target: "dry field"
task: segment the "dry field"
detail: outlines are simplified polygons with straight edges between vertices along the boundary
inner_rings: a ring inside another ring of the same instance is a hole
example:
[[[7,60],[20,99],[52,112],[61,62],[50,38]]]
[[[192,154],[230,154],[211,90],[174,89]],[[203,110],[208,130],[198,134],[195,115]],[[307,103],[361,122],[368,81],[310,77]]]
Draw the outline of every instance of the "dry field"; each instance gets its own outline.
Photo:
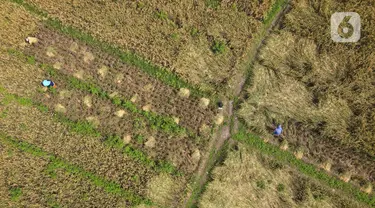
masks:
[[[212,181],[208,184],[199,204],[199,207],[204,208],[229,207],[245,208],[252,207],[257,208],[278,207],[282,208],[301,207],[331,208],[335,207],[340,208],[346,207],[348,208],[363,207],[363,205],[358,203],[346,196],[331,189],[320,183],[299,173],[270,157],[263,156],[255,150],[240,144],[236,150],[231,150],[222,165],[215,168],[212,175]]]
[[[95,38],[118,45],[124,49],[133,52],[178,75],[190,83],[197,85],[202,89],[211,92],[222,92],[227,87],[229,79],[235,74],[244,70],[239,68],[240,64],[244,59],[257,31],[262,26],[262,22],[275,0],[258,1],[238,0],[230,0],[220,1],[216,0],[196,1],[163,1],[159,0],[145,1],[77,1],[66,0],[60,1],[29,0],[25,2],[31,3],[44,10],[52,17],[58,18],[65,24],[70,25],[92,34]]]
[[[363,1],[360,5],[355,1],[301,0],[292,3],[292,8],[280,24],[279,28],[270,35],[258,55],[258,61],[254,64],[251,84],[247,90],[247,98],[241,107],[239,113],[251,130],[275,143],[280,142],[271,137],[273,125],[283,124],[284,130],[282,137],[282,144],[287,144],[292,151],[301,151],[306,159],[315,164],[323,166],[329,163],[327,170],[344,177],[344,180],[351,180],[359,184],[366,182],[375,182],[375,167],[374,163],[375,155],[375,108],[374,57],[374,37],[375,3],[371,1]],[[336,11],[353,11],[360,14],[362,22],[362,37],[358,43],[334,43],[330,36],[330,15]]]
[[[91,181],[78,177],[63,170],[57,170],[53,178],[46,172],[49,161],[45,158],[39,158],[14,148],[10,145],[4,144],[2,139],[1,147],[0,167],[0,194],[1,196],[0,207],[57,207],[63,204],[69,207],[90,207],[94,206],[109,207],[122,207],[126,205],[124,200],[120,196],[109,195],[101,188],[96,187]]]
[[[267,0],[261,1],[243,0],[168,1],[154,0],[148,1],[8,0],[0,2],[0,125],[0,207],[195,207],[358,207],[363,205],[341,196],[341,190],[333,190],[270,158],[250,151],[240,145],[238,150],[230,150],[224,164],[213,171],[213,179],[200,201],[200,177],[205,178],[217,160],[211,158],[221,154],[210,149],[227,143],[218,132],[230,128],[232,117],[216,108],[219,97],[226,103],[237,77],[244,73],[244,68],[270,23],[284,1]],[[344,175],[358,184],[375,180],[374,151],[374,128],[373,53],[368,52],[373,48],[374,3],[368,2],[368,7],[359,9],[359,5],[332,1],[302,0],[292,3],[292,9],[268,38],[258,54],[246,98],[237,114],[252,131],[267,137],[273,123],[283,123],[285,128],[284,139],[292,150],[300,150],[306,162],[331,164],[331,172]],[[337,7],[344,10],[353,10],[363,14],[363,37],[358,44],[332,44],[327,31],[329,15]],[[43,79],[52,79],[58,87],[45,89],[39,85]],[[24,42],[29,35],[38,40],[31,44]]]
[[[0,24],[5,29],[0,32],[1,41],[0,64],[0,92],[1,164],[0,173],[2,178],[1,191],[2,205],[16,207],[28,205],[47,207],[124,207],[133,206],[180,207],[186,197],[186,188],[193,175],[201,156],[206,150],[206,143],[211,138],[208,134],[218,112],[209,105],[202,104],[201,98],[192,97],[170,87],[132,66],[128,66],[111,56],[76,40],[70,39],[43,26],[42,21],[14,3],[2,2],[0,6],[2,14]],[[56,82],[57,88],[44,91],[40,86],[40,81],[48,77]],[[33,45],[25,44],[24,39],[28,36],[38,37],[38,42]],[[9,152],[18,152],[13,157]]]

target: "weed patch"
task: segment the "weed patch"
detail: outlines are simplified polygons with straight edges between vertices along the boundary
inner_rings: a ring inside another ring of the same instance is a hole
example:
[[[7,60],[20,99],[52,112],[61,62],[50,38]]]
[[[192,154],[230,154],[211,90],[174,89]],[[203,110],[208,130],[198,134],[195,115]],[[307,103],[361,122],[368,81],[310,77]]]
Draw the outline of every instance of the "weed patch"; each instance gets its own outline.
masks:
[[[211,48],[212,52],[215,54],[223,54],[226,50],[226,45],[224,41],[215,40],[213,43],[213,44]]]
[[[22,189],[19,187],[11,187],[9,190],[10,196],[12,201],[18,201],[19,199],[22,195]]]

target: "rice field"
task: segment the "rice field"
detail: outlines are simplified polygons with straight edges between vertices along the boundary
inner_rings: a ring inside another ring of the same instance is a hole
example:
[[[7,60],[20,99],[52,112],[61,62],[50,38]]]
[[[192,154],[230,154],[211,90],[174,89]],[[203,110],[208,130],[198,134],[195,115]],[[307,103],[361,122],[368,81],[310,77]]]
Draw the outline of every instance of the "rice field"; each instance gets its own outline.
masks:
[[[374,184],[375,171],[374,160],[374,119],[373,114],[374,100],[373,45],[374,2],[370,1],[362,2],[368,6],[359,5],[352,1],[314,1],[304,0],[292,2],[290,11],[286,14],[281,22],[267,38],[257,55],[257,59],[252,68],[252,75],[244,95],[244,101],[239,109],[238,114],[252,132],[260,136],[265,140],[291,152],[298,152],[304,160],[338,176],[345,181],[361,186],[368,184]],[[362,37],[358,43],[336,43],[331,40],[330,33],[330,17],[336,11],[353,11],[360,14],[362,23]],[[282,136],[278,138],[271,137],[274,126],[282,123],[284,130]]]
[[[60,19],[63,24],[71,25],[92,35],[97,39],[115,44],[127,51],[136,53],[182,78],[204,90],[213,93],[221,92],[232,76],[242,70],[240,65],[253,41],[253,36],[261,26],[275,0],[268,0],[260,2],[252,1],[193,1],[132,1],[49,1],[31,0],[26,2],[37,6],[48,13],[51,17]]]
[[[336,193],[324,185],[316,181],[297,172],[283,163],[268,156],[265,156],[256,150],[249,148],[245,145],[240,143],[234,149],[230,150],[225,160],[222,165],[215,168],[212,173],[212,182],[208,184],[204,193],[199,203],[199,207],[205,208],[224,207],[236,207],[240,208],[255,207],[332,207],[362,207],[363,205],[349,197]]]
[[[374,183],[373,92],[372,31],[375,4],[370,1],[367,9],[348,2],[302,0],[296,1],[276,0],[253,1],[249,0],[161,1],[77,1],[7,0],[0,2],[0,136],[0,207],[189,207],[361,207],[375,204],[372,193]],[[328,35],[321,35],[328,29],[324,24],[335,7],[363,12],[363,37],[357,45],[331,43]],[[283,123],[284,131],[280,141],[270,137],[273,125]],[[48,88],[40,86],[43,79],[52,80],[56,86]],[[238,95],[249,71],[250,76],[242,94]],[[254,140],[253,134],[259,135],[262,139]],[[223,110],[218,103],[224,103]]]

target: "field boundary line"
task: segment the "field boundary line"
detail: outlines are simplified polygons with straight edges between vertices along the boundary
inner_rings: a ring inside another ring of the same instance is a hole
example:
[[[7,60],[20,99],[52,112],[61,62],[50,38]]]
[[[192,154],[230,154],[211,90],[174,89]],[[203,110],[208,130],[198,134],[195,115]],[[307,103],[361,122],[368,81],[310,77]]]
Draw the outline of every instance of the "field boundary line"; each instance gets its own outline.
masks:
[[[242,74],[241,79],[244,79],[236,82],[238,85],[235,89],[232,95],[228,96],[233,98],[230,102],[229,100],[230,106],[227,113],[229,117],[228,119],[230,123],[219,128],[214,134],[213,143],[210,147],[209,154],[206,159],[206,161],[202,162],[202,169],[201,174],[198,174],[194,182],[192,194],[187,201],[185,205],[188,208],[192,208],[196,207],[200,197],[204,192],[204,190],[208,183],[208,179],[211,175],[213,170],[220,160],[224,160],[223,159],[230,143],[228,140],[232,135],[234,131],[233,128],[234,114],[232,111],[236,109],[238,102],[238,97],[243,90],[245,83],[249,78],[252,63],[254,60],[258,51],[258,49],[263,42],[265,38],[273,27],[276,20],[281,17],[285,9],[290,0],[277,0],[273,5],[264,22],[263,26],[258,33],[254,41],[254,45],[249,51],[249,62],[242,63],[247,69]],[[217,141],[220,144],[216,144]],[[250,67],[248,66],[250,62]]]
[[[369,195],[361,191],[353,184],[349,183],[339,180],[336,176],[332,176],[323,171],[319,170],[312,164],[306,163],[303,161],[296,158],[292,152],[280,150],[277,146],[267,143],[259,137],[253,134],[246,132],[243,126],[240,126],[240,130],[232,137],[235,141],[237,141],[247,146],[258,150],[262,153],[270,156],[282,162],[290,165],[296,168],[300,172],[311,177],[323,182],[332,188],[341,190],[347,193],[353,197],[360,202],[365,203],[371,206],[371,207],[375,207],[375,195]]]
[[[120,184],[114,182],[96,175],[78,166],[71,164],[63,159],[59,158],[56,156],[43,150],[43,149],[36,146],[27,142],[20,140],[7,136],[4,132],[0,131],[0,140],[9,145],[22,151],[33,155],[34,156],[49,159],[52,165],[48,165],[49,167],[48,171],[53,171],[59,168],[64,170],[69,173],[77,175],[81,177],[89,180],[95,185],[104,189],[105,192],[116,195],[120,196],[126,200],[130,201],[133,205],[143,204],[150,205],[154,204],[148,199],[145,199],[131,191],[123,189]]]
[[[53,29],[80,41],[97,48],[101,50],[117,57],[124,63],[129,65],[134,66],[140,69],[147,74],[154,78],[159,80],[169,86],[175,89],[186,88],[190,90],[192,96],[197,97],[204,97],[213,98],[211,92],[205,91],[196,86],[194,86],[180,78],[180,77],[172,72],[168,71],[166,68],[153,64],[148,60],[140,56],[133,52],[127,51],[126,50],[107,42],[101,41],[95,38],[90,34],[80,30],[68,25],[63,25],[60,19],[49,17],[49,14],[36,6],[26,2],[23,0],[8,0],[25,8],[29,12],[36,15],[42,17],[42,22],[47,26]]]
[[[157,160],[153,160],[149,158],[146,153],[131,146],[133,145],[123,143],[120,137],[115,135],[103,135],[90,123],[86,121],[73,121],[60,114],[56,113],[52,116],[56,121],[68,127],[70,131],[74,132],[81,135],[95,137],[100,139],[105,138],[103,142],[101,139],[101,142],[108,147],[118,150],[123,154],[127,156],[140,163],[140,165],[144,165],[155,170],[157,172],[164,172],[172,175],[179,176],[184,175],[174,166],[167,161]],[[51,110],[49,108],[41,103],[36,102],[29,98],[26,98],[6,92],[5,88],[0,86],[0,93],[5,94],[5,99],[2,100],[3,104],[14,100],[18,103],[23,106],[31,106],[36,108],[43,113],[49,112]]]

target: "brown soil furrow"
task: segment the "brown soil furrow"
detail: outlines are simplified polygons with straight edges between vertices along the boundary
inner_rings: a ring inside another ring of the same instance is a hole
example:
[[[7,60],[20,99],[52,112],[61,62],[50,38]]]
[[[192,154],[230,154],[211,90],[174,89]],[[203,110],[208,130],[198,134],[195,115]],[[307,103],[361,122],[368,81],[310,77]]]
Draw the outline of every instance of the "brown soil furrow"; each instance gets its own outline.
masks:
[[[143,151],[154,159],[170,161],[179,169],[187,173],[193,172],[196,165],[185,159],[189,158],[195,149],[199,148],[192,138],[184,136],[169,136],[164,133],[153,130],[142,117],[138,117],[131,113],[124,110],[124,114],[121,118],[114,114],[123,109],[117,107],[108,100],[99,98],[99,97],[90,95],[92,102],[91,107],[88,107],[84,100],[87,94],[64,86],[65,82],[57,77],[55,79],[59,84],[56,94],[50,93],[42,94],[34,99],[40,101],[51,109],[55,109],[56,105],[61,105],[67,110],[63,115],[74,121],[80,122],[85,121],[90,121],[104,135],[116,135],[122,138],[130,136],[131,140],[129,141],[132,146]],[[156,143],[154,147],[147,147],[145,144],[150,137],[155,137]],[[61,99],[61,94],[69,93],[68,97]]]
[[[146,105],[151,105],[151,110],[159,114],[170,116],[178,117],[181,125],[192,129],[198,132],[199,128],[204,124],[211,125],[215,112],[213,105],[206,109],[199,107],[199,98],[186,98],[179,96],[178,91],[149,76],[137,68],[123,64],[120,60],[113,57],[96,49],[88,47],[56,32],[44,28],[35,35],[39,40],[39,43],[26,49],[27,53],[34,56],[41,61],[52,65],[58,63],[60,63],[61,71],[70,75],[76,74],[81,74],[83,79],[93,81],[105,90],[109,92],[116,92],[129,100],[136,97],[135,103],[140,109]],[[105,75],[101,75],[97,70],[103,69]]]

